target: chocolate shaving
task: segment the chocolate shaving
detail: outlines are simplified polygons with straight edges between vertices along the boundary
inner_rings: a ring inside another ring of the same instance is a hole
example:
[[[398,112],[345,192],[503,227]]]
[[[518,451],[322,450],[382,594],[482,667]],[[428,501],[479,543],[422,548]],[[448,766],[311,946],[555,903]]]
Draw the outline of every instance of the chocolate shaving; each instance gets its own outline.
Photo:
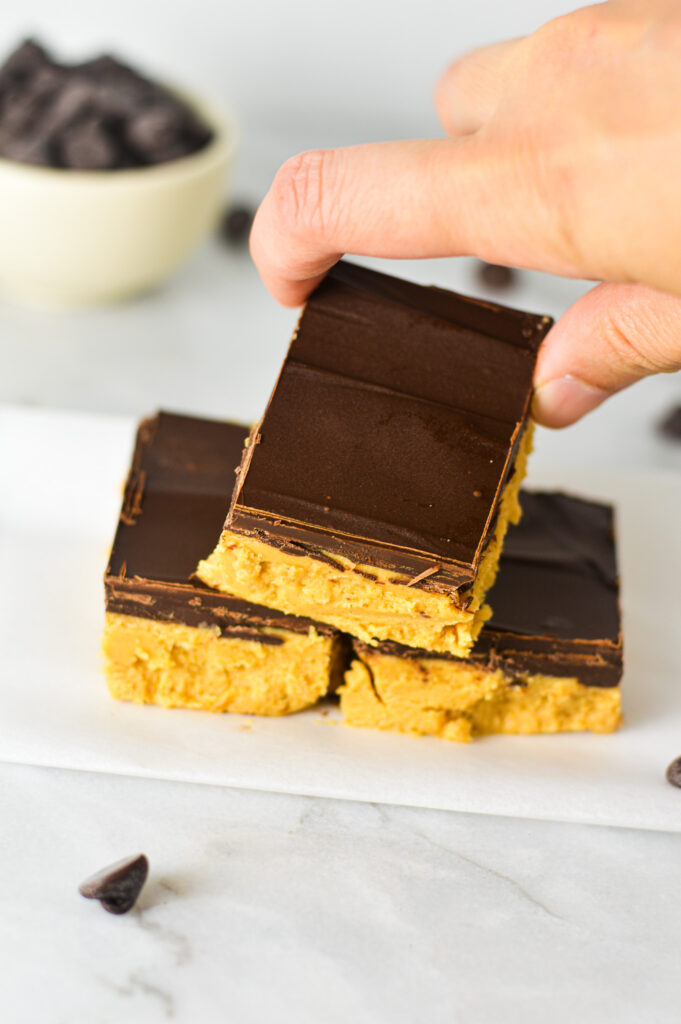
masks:
[[[405,585],[409,587],[414,585],[425,579],[430,577],[441,571],[442,566],[438,565],[425,570],[408,581],[409,582]]]
[[[123,507],[120,515],[121,521],[128,526],[134,526],[138,517],[142,512],[142,501],[147,475],[146,471],[140,469],[132,472],[126,488]]]

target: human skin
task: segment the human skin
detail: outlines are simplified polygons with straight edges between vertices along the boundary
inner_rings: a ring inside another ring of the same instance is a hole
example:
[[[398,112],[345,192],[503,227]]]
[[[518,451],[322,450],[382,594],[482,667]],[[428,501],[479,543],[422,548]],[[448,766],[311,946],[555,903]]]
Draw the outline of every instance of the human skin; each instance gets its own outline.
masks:
[[[435,106],[447,137],[304,152],[290,159],[279,170],[255,217],[250,250],[266,286],[283,305],[298,306],[344,253],[402,259],[471,255],[488,261],[601,282],[560,317],[540,349],[535,377],[534,416],[543,425],[558,427],[572,423],[613,394],[644,376],[681,369],[681,0],[613,0],[554,19],[529,36],[474,51],[451,65],[435,88]]]

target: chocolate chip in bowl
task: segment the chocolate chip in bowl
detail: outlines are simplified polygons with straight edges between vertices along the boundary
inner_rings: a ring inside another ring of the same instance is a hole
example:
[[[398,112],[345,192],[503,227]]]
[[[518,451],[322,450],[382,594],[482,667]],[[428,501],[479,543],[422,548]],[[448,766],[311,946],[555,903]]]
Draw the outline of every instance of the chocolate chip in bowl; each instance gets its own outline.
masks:
[[[160,164],[193,154],[209,143],[213,133],[186,101],[163,86],[150,80],[114,57],[106,55],[80,64],[59,64],[39,43],[29,40],[12,53],[0,70],[0,156],[21,162],[75,169],[111,170]]]
[[[114,56],[105,55],[79,63],[59,63],[37,42],[28,40],[0,66],[0,224],[0,288],[6,295],[40,305],[73,307],[116,301],[150,290],[174,273],[216,226],[225,203],[225,179],[234,151],[236,134],[233,121],[201,101],[152,80]]]

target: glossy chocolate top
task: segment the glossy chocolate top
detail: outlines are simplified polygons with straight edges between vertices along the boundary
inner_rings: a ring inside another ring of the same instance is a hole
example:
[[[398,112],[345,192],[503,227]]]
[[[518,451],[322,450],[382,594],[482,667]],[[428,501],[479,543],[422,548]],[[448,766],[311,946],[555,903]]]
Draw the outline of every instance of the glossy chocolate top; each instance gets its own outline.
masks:
[[[330,627],[268,609],[210,589],[193,576],[198,562],[211,552],[219,538],[247,430],[244,426],[162,412],[140,425],[115,540],[105,580],[108,611],[197,625],[218,625],[223,634],[271,643],[277,640],[256,630],[267,626],[305,633],[312,624],[319,632],[329,634],[335,631]]]
[[[508,675],[541,673],[562,676],[575,676],[586,684],[602,686],[617,685],[622,673],[622,645],[618,596],[618,584],[612,508],[562,494],[522,492],[523,517],[519,526],[510,528],[501,558],[498,578],[488,598],[494,614],[481,633],[469,661],[503,669]],[[381,642],[377,650],[408,657],[448,657]]]
[[[618,643],[620,638],[620,619],[618,603],[618,581],[612,507],[559,493],[524,492],[521,496],[523,515],[519,526],[509,529],[501,558],[499,576],[488,598],[493,610],[491,628],[525,634]]]
[[[435,567],[439,570],[420,585],[435,589],[451,589],[473,581],[528,409],[537,350],[551,320],[463,297],[444,290],[417,285],[341,262],[308,300],[266,412],[243,461],[228,522],[229,529],[277,544],[293,543],[416,576]]]

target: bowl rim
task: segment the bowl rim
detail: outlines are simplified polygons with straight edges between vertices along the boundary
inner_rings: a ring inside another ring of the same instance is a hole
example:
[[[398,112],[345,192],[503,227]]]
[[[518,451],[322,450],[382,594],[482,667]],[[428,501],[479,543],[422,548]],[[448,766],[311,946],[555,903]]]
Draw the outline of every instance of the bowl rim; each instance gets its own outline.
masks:
[[[232,111],[223,106],[202,99],[184,90],[173,88],[202,118],[213,132],[213,136],[209,142],[198,150],[185,156],[157,164],[124,169],[76,170],[64,167],[50,167],[35,165],[0,157],[0,174],[4,179],[21,178],[25,184],[32,179],[35,184],[48,184],[66,188],[87,186],[98,188],[128,187],[132,184],[141,185],[157,185],[178,178],[194,177],[230,161],[234,154],[238,140],[238,131],[236,119]]]

